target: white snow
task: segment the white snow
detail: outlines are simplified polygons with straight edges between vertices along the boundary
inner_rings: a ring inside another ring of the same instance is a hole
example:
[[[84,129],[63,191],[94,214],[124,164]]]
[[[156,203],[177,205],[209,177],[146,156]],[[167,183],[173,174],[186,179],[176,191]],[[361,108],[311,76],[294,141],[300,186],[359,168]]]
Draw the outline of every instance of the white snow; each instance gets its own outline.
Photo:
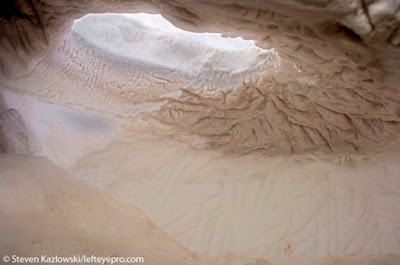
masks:
[[[215,48],[226,50],[231,49],[235,49],[256,47],[253,40],[244,40],[243,38],[239,37],[234,38],[222,36],[222,33],[209,33],[211,32],[198,33],[190,32],[176,27],[170,22],[164,18],[159,14],[154,14],[139,13],[135,14],[121,14],[129,18],[133,18],[149,28],[156,29],[163,32],[167,33],[171,35],[179,35],[182,37],[189,38],[200,43],[203,43]]]

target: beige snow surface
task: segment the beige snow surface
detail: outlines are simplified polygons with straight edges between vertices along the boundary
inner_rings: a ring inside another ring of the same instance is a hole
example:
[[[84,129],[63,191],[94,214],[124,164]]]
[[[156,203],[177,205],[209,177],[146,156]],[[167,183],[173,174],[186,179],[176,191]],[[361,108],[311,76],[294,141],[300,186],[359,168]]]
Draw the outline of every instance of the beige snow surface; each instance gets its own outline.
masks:
[[[337,256],[353,253],[366,254],[400,253],[400,158],[398,154],[318,156],[312,155],[267,158],[253,155],[234,157],[226,157],[214,152],[197,151],[185,144],[173,144],[171,140],[161,142],[154,138],[136,137],[141,133],[136,132],[131,136],[112,144],[108,148],[81,161],[70,171],[86,182],[112,193],[121,200],[135,203],[161,228],[186,247],[201,254],[214,255],[233,253],[243,256],[273,260],[286,257],[323,256],[328,253]]]
[[[184,248],[154,225],[143,213],[130,203],[120,200],[120,197],[87,184],[69,174],[44,158],[6,154],[0,154],[0,234],[0,255],[36,256],[45,255],[49,256],[94,255],[101,257],[144,257],[146,264],[181,264],[250,265],[289,264],[320,265],[329,264],[354,265],[399,264],[400,256],[392,254],[378,255],[347,255],[340,257],[329,256],[319,257],[289,258],[278,263],[271,263],[260,259],[254,260],[229,254],[221,257],[208,257],[196,255]],[[385,206],[390,208],[391,204],[385,204],[385,198],[381,198]],[[162,193],[152,190],[153,194]],[[177,212],[171,207],[171,213]],[[247,239],[242,238],[244,244]]]
[[[146,264],[195,264],[196,257],[176,243],[162,232],[137,208],[114,198],[109,194],[87,185],[75,179],[63,170],[45,159],[36,157],[7,155],[1,154],[0,159],[0,198],[1,226],[0,251],[2,255],[36,256],[45,255],[51,256],[55,255],[64,256],[84,254],[108,257],[114,256],[131,257],[145,257]]]

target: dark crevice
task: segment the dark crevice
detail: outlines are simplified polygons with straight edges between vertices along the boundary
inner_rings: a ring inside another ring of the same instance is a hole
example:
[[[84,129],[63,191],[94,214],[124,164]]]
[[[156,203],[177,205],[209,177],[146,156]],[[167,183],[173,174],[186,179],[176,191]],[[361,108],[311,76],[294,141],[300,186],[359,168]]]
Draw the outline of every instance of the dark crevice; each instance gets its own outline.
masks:
[[[330,22],[332,23],[322,25],[323,29],[323,33],[327,35],[335,35],[342,34],[349,39],[354,41],[355,42],[362,42],[362,38],[350,28],[347,27],[337,22]]]
[[[357,42],[361,42],[362,40],[362,38],[356,33],[351,29],[345,26],[341,25],[341,30],[344,34],[344,35],[350,39],[351,39]]]

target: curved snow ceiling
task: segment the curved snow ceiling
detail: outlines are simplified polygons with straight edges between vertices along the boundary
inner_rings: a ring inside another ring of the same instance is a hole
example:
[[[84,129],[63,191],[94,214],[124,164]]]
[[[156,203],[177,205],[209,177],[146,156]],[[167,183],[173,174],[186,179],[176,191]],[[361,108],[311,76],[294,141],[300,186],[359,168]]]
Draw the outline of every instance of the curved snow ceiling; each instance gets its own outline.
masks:
[[[139,117],[149,124],[149,132],[178,138],[197,148],[217,149],[229,154],[244,154],[258,152],[273,155],[320,151],[331,153],[362,153],[393,149],[399,144],[400,118],[399,113],[398,64],[400,53],[396,50],[398,31],[395,16],[398,5],[343,1],[334,1],[330,4],[304,1],[242,1],[240,5],[228,1],[223,5],[210,1],[146,1],[143,5],[135,1],[94,1],[87,5],[71,0],[59,5],[36,5],[37,10],[21,8],[1,24],[6,37],[2,38],[0,74],[6,78],[0,86],[8,89],[32,94],[46,101],[86,109],[129,120]],[[183,38],[177,39],[142,24],[131,18],[120,19],[121,24],[111,28],[110,17],[90,26],[91,16],[84,18],[81,31],[88,34],[70,33],[72,20],[90,13],[102,12],[129,13],[147,12],[161,14],[174,24],[191,31],[205,31],[222,32],[255,40],[257,46],[265,49],[274,48],[276,52],[246,48],[222,50]],[[110,52],[108,43],[117,43],[116,50],[120,50],[121,54]],[[109,33],[97,36],[96,28],[103,30],[112,29]],[[142,129],[142,122],[138,121],[138,128]],[[237,50],[249,51],[237,54]]]

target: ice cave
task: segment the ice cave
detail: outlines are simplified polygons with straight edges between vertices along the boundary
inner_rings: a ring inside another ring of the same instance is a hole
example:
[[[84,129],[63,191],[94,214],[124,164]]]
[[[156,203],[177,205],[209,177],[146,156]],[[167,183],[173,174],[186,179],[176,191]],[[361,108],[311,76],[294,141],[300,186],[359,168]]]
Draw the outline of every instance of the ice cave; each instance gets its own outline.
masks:
[[[217,265],[400,265],[400,0],[109,0],[4,0],[0,7],[0,264],[31,264],[68,263],[89,264]],[[42,256],[59,258],[47,262]]]

